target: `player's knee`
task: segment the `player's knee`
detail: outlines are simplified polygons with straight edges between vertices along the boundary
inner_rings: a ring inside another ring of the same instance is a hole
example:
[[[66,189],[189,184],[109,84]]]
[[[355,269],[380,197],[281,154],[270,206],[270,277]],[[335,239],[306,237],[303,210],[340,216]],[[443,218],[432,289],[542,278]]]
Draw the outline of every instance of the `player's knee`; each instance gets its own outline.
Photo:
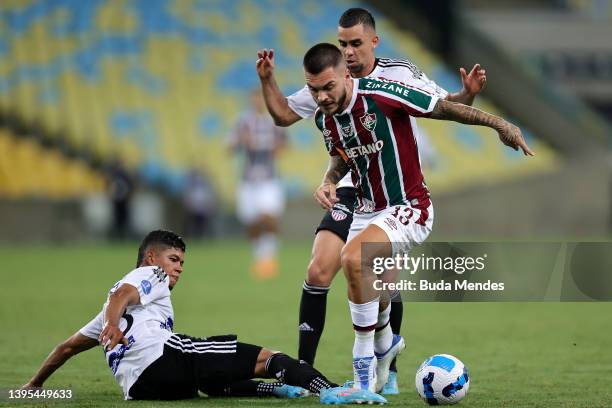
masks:
[[[273,355],[279,353],[265,348],[262,348],[259,352],[254,370],[254,376],[261,378],[267,378],[268,376],[267,366],[269,363],[269,361]]]
[[[269,349],[263,348],[259,352],[257,360],[258,365],[259,363],[264,364],[268,361],[271,356],[279,352],[277,351],[273,351]]]
[[[356,279],[360,279],[361,269],[361,255],[359,246],[346,245],[343,249],[341,255],[341,263],[345,274],[349,282]]]
[[[311,285],[326,287],[330,285],[336,272],[333,268],[331,268],[323,262],[320,258],[314,257],[310,262],[308,266],[307,273],[307,283]]]

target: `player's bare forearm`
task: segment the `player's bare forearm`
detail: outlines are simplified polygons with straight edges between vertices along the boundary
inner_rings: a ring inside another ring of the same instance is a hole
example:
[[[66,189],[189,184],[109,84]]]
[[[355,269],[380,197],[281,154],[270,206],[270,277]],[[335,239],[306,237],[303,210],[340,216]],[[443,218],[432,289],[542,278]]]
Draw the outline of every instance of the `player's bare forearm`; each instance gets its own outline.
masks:
[[[502,143],[516,150],[522,149],[525,155],[533,156],[534,154],[527,145],[518,127],[495,115],[485,112],[473,107],[440,99],[429,116],[433,119],[454,121],[464,124],[486,126],[496,130]]]
[[[129,284],[122,284],[114,293],[109,296],[109,300],[104,313],[104,326],[99,338],[100,342],[106,350],[112,349],[120,342],[126,345],[129,343],[122,332],[119,328],[119,321],[128,306],[140,303],[140,296],[137,289],[133,286]]]
[[[506,121],[499,117],[464,104],[441,99],[437,103],[432,112],[430,117],[433,119],[454,121],[457,122],[470,125],[478,125],[490,127],[497,130],[501,128]]]
[[[98,341],[85,336],[78,332],[72,336],[54,348],[54,349],[45,360],[39,369],[36,373],[23,388],[40,388],[49,377],[70,358],[75,355],[98,345]]]
[[[449,94],[446,99],[447,100],[453,102],[459,103],[470,106],[472,105],[475,98],[476,94],[472,94],[467,91],[466,89],[462,89],[460,92]]]
[[[328,167],[326,171],[321,184],[314,193],[315,200],[321,205],[321,207],[327,210],[331,210],[338,201],[335,190],[336,190],[336,184],[346,175],[349,170],[348,166],[340,156],[331,156],[329,162]]]
[[[274,49],[260,49],[257,53],[258,58],[256,62],[256,70],[261,82],[262,92],[266,106],[276,125],[279,126],[289,126],[302,118],[291,110],[286,99],[280,90],[276,82],[274,75]]]
[[[262,92],[267,109],[277,126],[287,127],[301,119],[289,106],[286,98],[280,90],[273,75],[264,79],[260,77]]]
[[[338,183],[349,171],[349,167],[345,161],[343,160],[341,156],[331,156],[329,162],[328,167],[323,179],[323,183],[329,183],[334,185]]]
[[[109,302],[105,309],[104,320],[105,324],[114,326],[118,326],[120,319],[130,302],[131,289],[136,290],[134,287],[128,284],[124,284],[115,292],[109,297]]]

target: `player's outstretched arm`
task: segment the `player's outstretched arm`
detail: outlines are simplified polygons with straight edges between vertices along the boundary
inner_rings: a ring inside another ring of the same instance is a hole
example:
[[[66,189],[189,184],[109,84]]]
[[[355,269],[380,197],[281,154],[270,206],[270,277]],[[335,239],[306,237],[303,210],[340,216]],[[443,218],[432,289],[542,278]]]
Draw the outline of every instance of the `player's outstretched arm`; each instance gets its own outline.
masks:
[[[470,106],[469,106],[440,99],[429,116],[433,119],[444,120],[448,120],[470,125],[478,125],[490,127],[496,130],[502,143],[516,150],[521,149],[526,156],[535,156],[526,143],[519,128],[503,119],[499,117]]]
[[[276,82],[274,75],[274,49],[258,50],[258,58],[256,64],[257,73],[260,79],[263,95],[266,106],[276,125],[286,127],[291,125],[302,118],[290,108],[287,100],[280,90]]]
[[[85,336],[79,332],[76,333],[55,347],[54,349],[45,360],[37,372],[27,383],[22,386],[23,389],[41,388],[46,380],[60,367],[69,359],[75,355],[99,345],[98,341],[89,337]]]
[[[317,188],[314,194],[315,199],[325,210],[331,210],[335,204],[339,201],[336,195],[336,184],[350,171],[348,166],[341,156],[331,156],[327,170],[323,178],[322,184]]]
[[[472,105],[475,97],[478,94],[483,90],[486,85],[486,72],[479,64],[475,64],[469,74],[466,72],[465,68],[461,67],[460,72],[463,87],[460,92],[449,94],[446,99],[449,101],[460,103],[467,105]]]
[[[128,341],[124,336],[123,332],[119,328],[119,322],[128,305],[140,304],[140,296],[137,289],[132,285],[124,283],[113,293],[109,297],[108,303],[105,309],[104,318],[105,323],[102,331],[99,337],[100,344],[107,350],[111,350],[120,342],[126,346],[128,345]]]

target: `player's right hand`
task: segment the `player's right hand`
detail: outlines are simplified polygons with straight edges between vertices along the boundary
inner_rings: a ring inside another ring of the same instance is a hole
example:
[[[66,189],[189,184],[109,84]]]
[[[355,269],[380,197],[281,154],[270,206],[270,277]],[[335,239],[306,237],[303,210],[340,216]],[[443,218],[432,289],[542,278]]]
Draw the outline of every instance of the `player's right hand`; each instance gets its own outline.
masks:
[[[330,211],[339,200],[336,195],[336,185],[332,183],[328,182],[323,182],[316,190],[314,194],[315,199],[321,206],[323,208]]]
[[[519,128],[511,123],[505,121],[502,127],[498,130],[499,138],[505,145],[517,150],[520,148],[523,152],[525,156],[534,156],[534,153],[529,147],[526,143],[521,132],[520,128]]]
[[[21,390],[38,390],[42,389],[42,386],[35,385],[30,382],[28,382],[20,387]]]
[[[258,58],[256,62],[256,69],[258,76],[262,79],[266,79],[270,78],[273,74],[274,70],[274,49],[264,49],[257,52]]]
[[[128,347],[129,344],[128,339],[124,337],[123,333],[118,326],[112,325],[107,322],[99,336],[99,340],[105,351],[112,350],[117,344],[121,343]]]

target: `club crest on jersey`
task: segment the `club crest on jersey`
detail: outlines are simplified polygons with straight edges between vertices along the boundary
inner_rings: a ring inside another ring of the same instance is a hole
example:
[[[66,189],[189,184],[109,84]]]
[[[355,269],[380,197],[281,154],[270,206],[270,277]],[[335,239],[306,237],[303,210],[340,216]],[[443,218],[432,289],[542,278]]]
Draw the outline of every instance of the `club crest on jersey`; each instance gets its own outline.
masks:
[[[322,131],[324,137],[327,138],[331,135],[331,130],[327,129],[324,129],[323,132]]]
[[[342,129],[342,132],[345,137],[349,137],[351,136],[353,132],[352,130],[352,126],[350,125],[346,126],[344,126],[340,129]]]
[[[331,214],[332,218],[336,221],[338,222],[343,220],[347,218],[347,215],[344,211],[340,210],[332,209]]]
[[[375,127],[377,122],[377,118],[375,113],[367,113],[360,117],[360,120],[362,124],[367,130],[372,131],[373,131]]]

